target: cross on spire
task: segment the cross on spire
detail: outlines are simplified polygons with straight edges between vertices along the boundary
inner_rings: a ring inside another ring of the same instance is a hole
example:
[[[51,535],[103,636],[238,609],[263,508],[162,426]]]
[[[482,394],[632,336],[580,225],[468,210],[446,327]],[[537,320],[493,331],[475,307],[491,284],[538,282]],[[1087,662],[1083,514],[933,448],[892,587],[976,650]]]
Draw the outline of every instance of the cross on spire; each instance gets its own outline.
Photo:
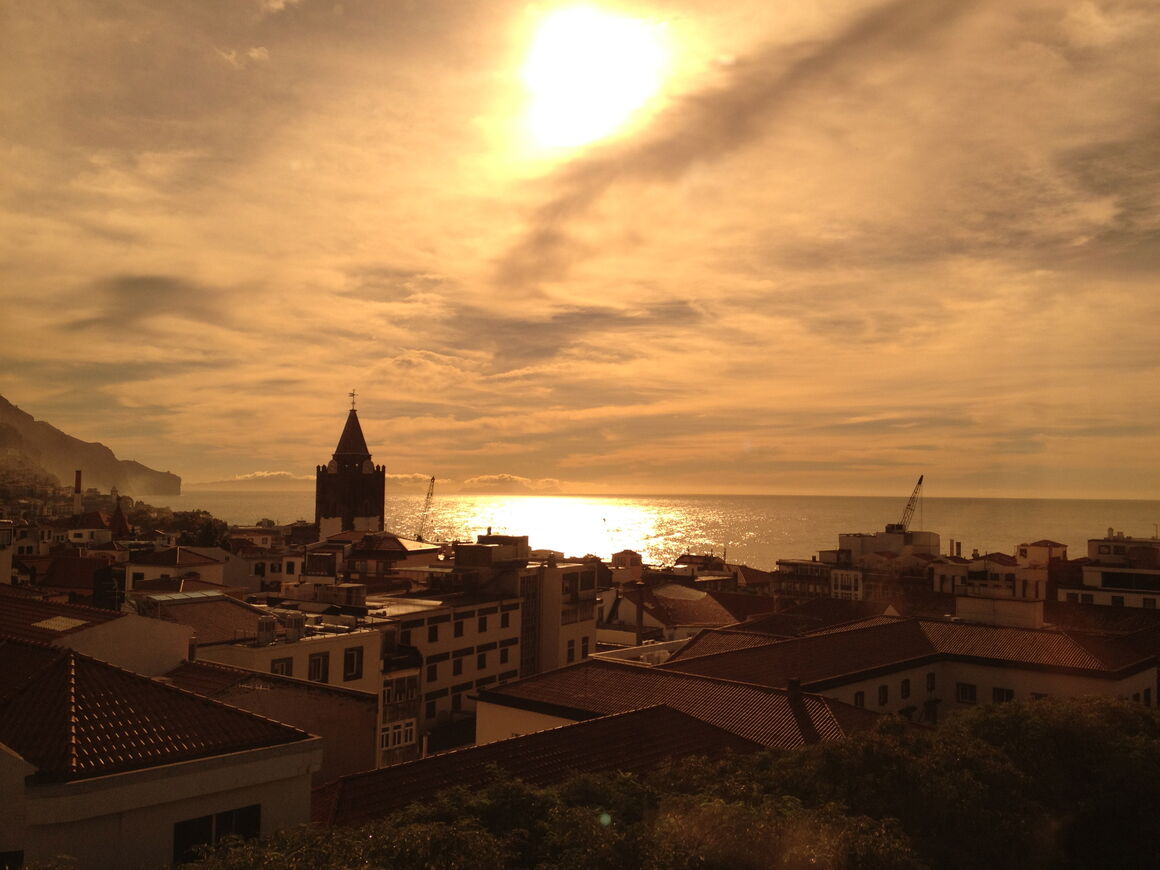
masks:
[[[355,409],[356,400],[357,394],[356,390],[352,389],[352,391],[348,394],[351,400],[351,406],[352,410]]]

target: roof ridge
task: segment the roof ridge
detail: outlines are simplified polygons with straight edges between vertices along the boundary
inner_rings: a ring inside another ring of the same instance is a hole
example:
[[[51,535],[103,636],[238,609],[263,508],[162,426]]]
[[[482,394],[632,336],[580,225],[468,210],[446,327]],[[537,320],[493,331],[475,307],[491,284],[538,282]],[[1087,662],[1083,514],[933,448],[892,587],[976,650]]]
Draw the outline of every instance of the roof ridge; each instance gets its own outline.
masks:
[[[69,648],[65,655],[66,666],[67,708],[68,757],[67,768],[70,773],[76,774],[78,767],[77,704],[77,662],[75,650]]]

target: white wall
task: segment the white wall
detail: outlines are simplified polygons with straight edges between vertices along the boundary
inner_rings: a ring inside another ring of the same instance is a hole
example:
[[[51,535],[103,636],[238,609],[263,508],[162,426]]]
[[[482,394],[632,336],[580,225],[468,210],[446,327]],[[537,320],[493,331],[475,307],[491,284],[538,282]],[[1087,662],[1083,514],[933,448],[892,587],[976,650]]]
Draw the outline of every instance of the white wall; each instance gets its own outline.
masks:
[[[490,743],[515,736],[537,732],[578,721],[561,717],[481,701],[476,704],[476,744]]]
[[[72,857],[78,870],[114,870],[131,867],[165,867],[172,861],[174,823],[253,804],[261,804],[262,835],[309,821],[311,775],[321,762],[320,740],[314,738],[297,743],[64,784],[33,786],[26,788],[27,824],[24,845],[26,862],[47,862],[62,856]]]

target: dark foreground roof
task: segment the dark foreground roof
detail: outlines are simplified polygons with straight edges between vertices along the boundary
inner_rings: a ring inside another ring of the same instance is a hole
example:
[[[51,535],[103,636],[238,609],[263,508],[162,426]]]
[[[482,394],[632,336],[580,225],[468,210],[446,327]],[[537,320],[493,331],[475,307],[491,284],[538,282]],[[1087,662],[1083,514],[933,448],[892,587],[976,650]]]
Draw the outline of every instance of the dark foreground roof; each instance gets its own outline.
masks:
[[[49,781],[70,781],[310,739],[306,732],[266,719],[65,649],[6,641],[0,643],[0,670],[6,675],[0,686],[0,741],[38,768],[38,778]]]
[[[650,770],[667,760],[698,755],[716,757],[728,752],[756,752],[761,746],[663,705],[604,717],[469,748],[451,751],[416,761],[347,776],[315,792],[313,815],[316,823],[350,825],[365,823],[456,786],[481,787],[494,780],[496,767],[534,786],[558,783],[578,773],[620,771],[640,773]]]
[[[581,720],[663,704],[768,748],[792,748],[821,740],[841,740],[851,731],[869,729],[879,718],[877,714],[813,694],[793,694],[786,689],[742,683],[728,678],[709,678],[676,671],[592,658],[583,662],[479,692],[479,701],[519,708],[575,720]]]

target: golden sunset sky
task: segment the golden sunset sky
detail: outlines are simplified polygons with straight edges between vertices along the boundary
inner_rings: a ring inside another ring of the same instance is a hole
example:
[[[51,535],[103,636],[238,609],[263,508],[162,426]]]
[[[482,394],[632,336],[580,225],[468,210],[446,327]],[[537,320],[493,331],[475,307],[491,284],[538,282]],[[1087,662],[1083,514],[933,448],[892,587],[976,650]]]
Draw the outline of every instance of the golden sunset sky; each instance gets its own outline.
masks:
[[[436,474],[450,489],[495,484],[568,492],[907,494],[921,472],[929,495],[1156,498],[1160,487],[1160,4],[1149,2],[966,0],[525,3],[497,0],[11,0],[0,9],[0,263],[0,394],[38,418],[195,484],[272,471],[306,477],[334,451],[354,387],[370,450],[398,479]]]

